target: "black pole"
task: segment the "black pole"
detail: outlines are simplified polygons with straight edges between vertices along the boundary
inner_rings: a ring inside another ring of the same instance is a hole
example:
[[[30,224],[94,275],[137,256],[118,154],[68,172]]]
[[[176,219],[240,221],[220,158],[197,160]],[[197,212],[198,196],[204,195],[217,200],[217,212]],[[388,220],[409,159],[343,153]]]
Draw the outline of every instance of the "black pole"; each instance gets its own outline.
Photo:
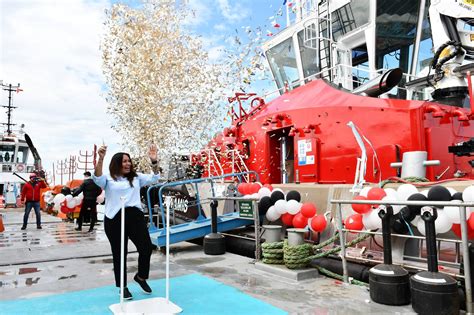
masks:
[[[215,200],[213,200],[210,205],[211,207],[211,233],[217,233],[217,212],[218,202]]]
[[[393,214],[393,208],[390,206],[388,206],[384,209],[379,210],[378,216],[382,219],[382,232],[383,238],[384,260],[384,264],[392,264],[392,260],[391,237],[391,233],[390,220]]]
[[[438,272],[438,264],[437,253],[436,240],[435,221],[437,217],[437,212],[435,208],[432,208],[433,214],[428,211],[422,212],[422,218],[425,222],[425,230],[427,246],[428,271],[433,272]]]
[[[14,125],[11,121],[11,114],[12,110],[17,107],[12,106],[12,92],[14,91],[18,91],[20,84],[16,86],[12,86],[12,84],[6,85],[0,83],[0,86],[4,87],[4,91],[8,91],[9,95],[8,96],[8,105],[1,106],[7,108],[7,123],[2,123],[2,124],[7,126],[7,134],[10,135],[12,134],[12,128],[15,124]]]

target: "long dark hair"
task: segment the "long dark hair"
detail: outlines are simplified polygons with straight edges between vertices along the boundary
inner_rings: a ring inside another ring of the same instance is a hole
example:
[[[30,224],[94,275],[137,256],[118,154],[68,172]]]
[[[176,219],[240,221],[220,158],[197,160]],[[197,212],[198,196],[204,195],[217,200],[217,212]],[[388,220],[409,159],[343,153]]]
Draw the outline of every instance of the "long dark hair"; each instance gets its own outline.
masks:
[[[109,167],[109,171],[112,178],[116,181],[119,176],[122,176],[121,169],[122,171],[122,163],[124,155],[128,156],[130,160],[131,164],[130,172],[129,173],[124,175],[124,177],[128,179],[129,182],[131,187],[133,187],[133,180],[137,175],[137,173],[135,172],[133,164],[129,154],[123,152],[119,152],[114,155],[111,159]]]

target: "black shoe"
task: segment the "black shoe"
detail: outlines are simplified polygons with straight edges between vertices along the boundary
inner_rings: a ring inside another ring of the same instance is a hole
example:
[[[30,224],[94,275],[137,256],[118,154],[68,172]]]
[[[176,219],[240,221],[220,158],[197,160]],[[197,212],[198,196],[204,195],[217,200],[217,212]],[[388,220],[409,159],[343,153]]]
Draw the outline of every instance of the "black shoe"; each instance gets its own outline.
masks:
[[[129,300],[133,299],[133,297],[131,293],[130,292],[126,286],[124,289],[123,299],[125,300]],[[119,296],[120,294],[120,289],[119,291]]]
[[[28,227],[24,225],[23,225],[21,228],[21,230],[24,230]]]
[[[78,227],[74,229],[76,230],[74,231],[80,231],[83,229],[79,227]]]
[[[93,233],[94,231],[94,229],[90,229],[89,228],[88,233]]]
[[[38,225],[37,228],[38,229],[42,229],[42,226]]]
[[[138,274],[137,273],[134,277],[134,279],[140,286],[142,290],[145,294],[151,294],[152,292],[152,290],[147,283],[146,280],[141,280],[138,278]]]

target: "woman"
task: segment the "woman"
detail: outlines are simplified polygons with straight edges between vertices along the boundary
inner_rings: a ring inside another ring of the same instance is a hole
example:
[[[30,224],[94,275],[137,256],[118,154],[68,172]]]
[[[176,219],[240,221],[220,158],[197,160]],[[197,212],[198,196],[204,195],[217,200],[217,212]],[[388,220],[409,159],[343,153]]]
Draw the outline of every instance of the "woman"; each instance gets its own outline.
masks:
[[[103,161],[107,147],[102,145],[98,151],[99,158],[97,162],[93,179],[95,183],[105,190],[105,206],[104,229],[111,246],[116,286],[120,288],[120,255],[121,233],[121,212],[122,204],[121,197],[124,197],[125,211],[125,265],[123,277],[124,281],[124,299],[132,299],[132,296],[126,285],[127,281],[126,268],[127,243],[129,238],[133,242],[137,249],[139,254],[138,261],[138,273],[134,276],[134,280],[139,284],[145,294],[151,294],[152,291],[146,281],[149,275],[151,252],[152,254],[152,245],[143,212],[141,207],[140,190],[141,187],[151,184],[159,179],[158,170],[157,153],[157,149],[155,145],[151,145],[149,149],[148,155],[151,161],[154,174],[144,174],[135,172],[129,153],[117,153],[112,158],[109,167],[110,174],[106,176],[102,174]]]

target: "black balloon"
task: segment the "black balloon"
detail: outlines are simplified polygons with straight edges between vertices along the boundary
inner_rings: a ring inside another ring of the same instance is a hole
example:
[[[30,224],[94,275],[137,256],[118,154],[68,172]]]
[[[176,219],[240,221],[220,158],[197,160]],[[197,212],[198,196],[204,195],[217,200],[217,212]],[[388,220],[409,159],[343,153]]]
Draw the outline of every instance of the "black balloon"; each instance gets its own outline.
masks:
[[[63,186],[61,190],[61,193],[64,195],[70,195],[71,193],[71,189],[69,187],[65,186]]]
[[[299,192],[294,190],[287,192],[286,199],[287,201],[291,200],[295,200],[299,202],[301,201],[301,196]]]
[[[285,199],[285,195],[281,191],[277,190],[274,190],[270,196],[272,203],[273,206],[278,200]]]
[[[458,200],[463,201],[462,194],[462,192],[456,192],[456,193],[452,195],[452,200]]]
[[[268,209],[272,206],[272,202],[270,197],[266,196],[261,198],[258,204],[259,214],[260,216],[265,215]]]
[[[433,186],[428,192],[428,200],[433,201],[450,201],[452,197],[451,194],[447,188],[443,186]],[[443,208],[443,206],[439,206],[439,208]]]
[[[413,220],[416,216],[417,214],[416,210],[420,211],[421,210],[421,206],[420,209],[415,209],[415,211],[408,207],[403,207],[398,214],[399,214],[399,217],[407,222],[409,222]],[[415,207],[417,207],[416,205]]]
[[[428,199],[426,196],[420,193],[415,193],[408,197],[407,201],[427,201]],[[419,215],[421,211],[422,206],[412,205],[408,205],[408,209],[409,208],[411,212],[415,213],[415,215]],[[411,218],[410,222],[412,220]]]
[[[408,229],[407,224],[400,219],[399,214],[392,216],[391,224],[392,230],[394,233],[401,234],[406,234],[408,233]]]

